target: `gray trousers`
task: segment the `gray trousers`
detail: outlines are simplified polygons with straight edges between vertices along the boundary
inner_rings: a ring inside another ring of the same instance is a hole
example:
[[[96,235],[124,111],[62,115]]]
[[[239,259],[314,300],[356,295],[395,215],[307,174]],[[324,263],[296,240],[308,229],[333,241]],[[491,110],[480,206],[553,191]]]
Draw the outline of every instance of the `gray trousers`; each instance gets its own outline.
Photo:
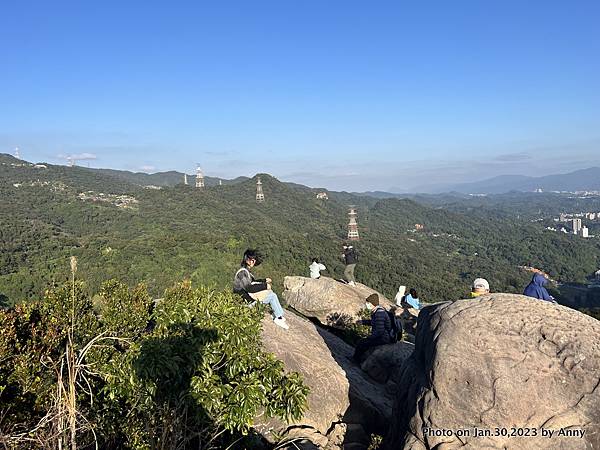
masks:
[[[354,271],[356,264],[349,264],[345,266],[344,275],[344,277],[347,282],[351,282],[349,281],[355,282]]]

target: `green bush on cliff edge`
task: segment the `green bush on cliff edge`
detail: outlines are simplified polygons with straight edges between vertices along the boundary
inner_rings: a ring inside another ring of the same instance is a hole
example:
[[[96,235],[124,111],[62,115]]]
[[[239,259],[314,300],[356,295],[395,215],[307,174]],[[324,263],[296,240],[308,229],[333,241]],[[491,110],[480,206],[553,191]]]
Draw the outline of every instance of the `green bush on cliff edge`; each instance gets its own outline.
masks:
[[[174,286],[155,304],[143,285],[132,289],[116,281],[108,281],[93,299],[86,297],[83,284],[74,282],[46,293],[44,300],[20,305],[11,310],[0,310],[0,443],[9,448],[58,448],[60,443],[63,448],[133,448],[137,449],[224,448],[241,439],[251,431],[254,418],[262,414],[287,419],[300,418],[305,409],[308,390],[297,373],[285,373],[281,362],[261,350],[260,333],[262,311],[244,307],[234,295],[202,288],[194,289],[186,282]]]

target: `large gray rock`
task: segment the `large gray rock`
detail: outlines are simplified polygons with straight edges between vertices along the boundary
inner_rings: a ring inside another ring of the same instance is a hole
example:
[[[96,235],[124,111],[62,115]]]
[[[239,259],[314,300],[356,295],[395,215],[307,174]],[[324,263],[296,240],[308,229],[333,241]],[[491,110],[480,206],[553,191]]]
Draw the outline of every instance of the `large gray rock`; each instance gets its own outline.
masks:
[[[297,276],[287,276],[284,280],[284,290],[283,295],[288,305],[306,317],[314,318],[323,324],[340,328],[346,328],[352,323],[359,319],[360,310],[364,308],[366,298],[373,293],[377,294],[382,305],[389,309],[393,304],[381,294],[367,286],[358,283],[354,287],[331,278],[324,277],[314,279]]]
[[[423,309],[420,314],[415,349],[396,381],[399,388],[394,409],[394,421],[384,442],[386,449],[448,449],[461,448],[480,449],[585,449],[600,448],[600,321],[568,308],[519,295],[493,294],[480,298],[443,303]],[[584,431],[584,438],[559,436],[560,429],[569,433]],[[474,437],[474,426],[485,433],[491,432],[493,436]],[[542,430],[555,432],[552,437],[542,436]],[[467,430],[470,435],[457,436],[457,430]],[[509,436],[515,434],[529,433],[527,437]]]
[[[390,378],[399,373],[404,363],[411,355],[414,349],[414,345],[407,342],[397,342],[397,343],[379,346],[367,351],[366,356],[361,364],[361,368],[373,379],[379,383],[386,383]]]
[[[304,438],[324,448],[341,448],[332,441],[350,444],[343,436],[339,436],[341,430],[345,430],[346,424],[360,424],[369,433],[385,433],[390,422],[393,401],[383,385],[377,383],[351,361],[353,348],[334,335],[319,328],[314,324],[288,311],[286,317],[290,330],[284,330],[276,326],[268,316],[264,318],[262,337],[264,349],[284,362],[286,370],[300,372],[310,388],[308,399],[309,409],[301,420],[289,424],[276,419],[267,420],[263,417],[258,419],[255,428],[271,442],[278,441],[280,436],[299,441]]]

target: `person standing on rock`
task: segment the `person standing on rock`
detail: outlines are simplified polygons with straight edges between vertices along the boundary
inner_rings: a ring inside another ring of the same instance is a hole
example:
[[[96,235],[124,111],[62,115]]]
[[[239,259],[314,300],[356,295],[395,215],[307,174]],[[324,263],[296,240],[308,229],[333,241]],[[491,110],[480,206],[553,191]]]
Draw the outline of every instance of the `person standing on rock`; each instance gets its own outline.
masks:
[[[347,244],[343,246],[343,252],[342,257],[345,263],[344,278],[347,283],[352,286],[355,286],[355,281],[354,272],[356,265],[358,261],[358,254],[356,250],[351,244]]]
[[[274,323],[278,326],[285,329],[290,329],[284,317],[284,313],[277,296],[271,289],[271,284],[272,280],[270,278],[262,279],[255,279],[250,270],[252,268],[261,264],[262,260],[258,251],[253,249],[247,249],[244,254],[240,269],[235,273],[233,284],[233,292],[239,294],[252,305],[257,301],[271,306],[274,318]]]
[[[371,319],[366,321],[361,321],[362,323],[371,325],[371,332],[368,337],[360,339],[356,346],[353,359],[356,363],[360,364],[362,357],[366,351],[370,348],[391,343],[392,339],[391,336],[392,326],[390,318],[387,311],[379,303],[379,295],[373,294],[366,299],[365,307],[371,312]]]
[[[318,258],[313,258],[312,261],[311,265],[309,266],[310,274],[310,278],[315,279],[319,279],[321,275],[319,271],[323,271],[327,270],[325,265],[319,262]]]

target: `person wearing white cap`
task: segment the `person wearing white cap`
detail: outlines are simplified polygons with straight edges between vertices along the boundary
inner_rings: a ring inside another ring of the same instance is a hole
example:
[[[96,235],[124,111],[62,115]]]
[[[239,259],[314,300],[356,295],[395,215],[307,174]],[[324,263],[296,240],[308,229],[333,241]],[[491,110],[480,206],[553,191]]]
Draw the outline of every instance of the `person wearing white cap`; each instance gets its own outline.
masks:
[[[478,278],[476,279],[475,279],[472,286],[471,297],[473,298],[488,294],[490,293],[490,289],[489,284],[487,280],[483,278]]]

